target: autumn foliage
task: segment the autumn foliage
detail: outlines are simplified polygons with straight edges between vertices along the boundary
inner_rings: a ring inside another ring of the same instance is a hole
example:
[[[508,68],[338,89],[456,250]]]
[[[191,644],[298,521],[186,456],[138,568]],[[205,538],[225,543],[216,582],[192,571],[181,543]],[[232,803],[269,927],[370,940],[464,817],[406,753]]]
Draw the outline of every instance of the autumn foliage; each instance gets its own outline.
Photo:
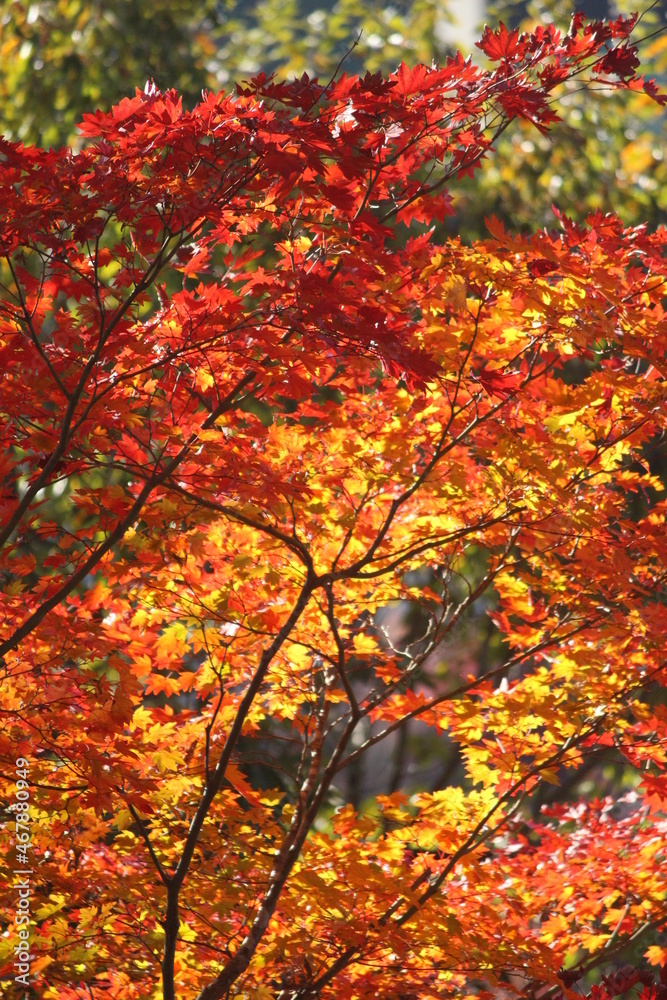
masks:
[[[667,235],[596,214],[580,227],[557,213],[553,231],[518,237],[490,219],[488,239],[473,246],[434,240],[435,224],[452,210],[446,187],[476,167],[516,117],[545,132],[557,120],[552,92],[575,76],[591,87],[631,88],[663,102],[653,83],[637,76],[632,19],[587,24],[577,15],[568,33],[486,31],[480,46],[491,70],[456,57],[440,68],[400,68],[393,76],[279,83],[260,77],[231,96],[209,94],[189,113],[174,94],[151,90],[83,120],[83,150],[43,151],[2,142],[0,350],[1,756],[7,803],[13,799],[16,758],[30,761],[33,878],[31,972],[41,998],[358,1000],[479,995],[572,996],[577,980],[635,944],[654,966],[667,960],[658,934],[667,919],[664,660],[665,504],[645,454],[665,428]],[[370,808],[342,802],[337,782],[356,761],[390,743],[412,719],[458,748],[463,778],[447,788],[379,791]],[[621,795],[532,803],[592,757],[609,755],[633,777]],[[492,665],[456,672],[446,661],[461,624],[481,604],[502,641]],[[12,995],[15,846],[11,810],[0,833],[4,883],[0,978]],[[401,639],[386,624],[386,609],[417,608],[423,633]],[[659,975],[631,970],[622,983],[662,997]]]

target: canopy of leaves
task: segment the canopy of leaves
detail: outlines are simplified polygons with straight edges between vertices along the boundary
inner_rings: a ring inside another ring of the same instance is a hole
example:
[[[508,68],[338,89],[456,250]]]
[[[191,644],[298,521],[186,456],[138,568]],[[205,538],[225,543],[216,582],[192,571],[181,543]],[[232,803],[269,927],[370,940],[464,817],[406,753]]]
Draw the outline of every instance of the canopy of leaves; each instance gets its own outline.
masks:
[[[5,802],[16,797],[16,759],[30,763],[32,841],[18,853],[15,813],[5,811],[0,848],[4,878],[0,976],[13,989],[16,857],[29,853],[33,868],[31,971],[44,998],[247,998],[488,996],[499,989],[575,997],[574,979],[638,942],[650,963],[665,961],[658,932],[665,926],[665,510],[661,483],[642,462],[644,445],[665,430],[665,234],[597,212],[580,224],[559,213],[554,230],[514,236],[492,217],[484,240],[435,242],[430,225],[452,212],[446,186],[472,171],[514,119],[545,134],[556,119],[550,95],[573,78],[664,100],[630,65],[633,18],[522,35],[502,27],[481,39],[488,71],[456,56],[442,66],[339,79],[326,88],[307,78],[283,85],[261,76],[236,95],[209,94],[190,112],[174,93],[151,90],[84,118],[82,151],[46,151],[1,141],[0,522],[2,721],[0,747]],[[365,811],[340,800],[345,775],[366,755],[387,747],[414,719],[457,749],[462,778],[454,787],[385,792]],[[544,792],[590,758],[621,759],[636,777],[625,796],[540,806]],[[478,672],[448,666],[448,642],[481,606],[493,621],[503,654]],[[400,601],[418,608],[424,632],[405,642],[383,615]]]
[[[203,87],[216,91],[262,71],[288,77],[306,73],[327,82],[343,59],[347,73],[393,72],[399,62],[442,62],[458,43],[465,57],[474,46],[458,25],[465,4],[440,0],[397,0],[388,6],[381,0],[360,4],[354,0],[264,0],[260,3],[233,2],[193,4],[164,0],[149,5],[114,1],[102,5],[76,0],[0,0],[0,127],[11,139],[57,146],[76,141],[75,125],[82,113],[117,102],[152,78],[160,88],[176,87],[189,108],[200,98]],[[484,217],[494,214],[509,228],[529,231],[538,226],[551,226],[551,204],[567,206],[568,214],[582,222],[589,211],[616,212],[630,226],[644,221],[653,227],[666,219],[667,161],[663,154],[664,116],[646,95],[620,98],[608,89],[592,102],[574,78],[563,92],[560,108],[565,120],[553,137],[518,128],[499,137],[489,169],[457,188],[456,222],[449,221],[447,231],[478,239],[485,233]],[[501,0],[476,13],[525,29],[552,22],[567,27],[573,8],[567,0],[532,0],[527,4]],[[664,81],[667,75],[667,38],[652,36],[666,18],[660,3],[643,12],[636,34],[645,39],[641,46],[642,64]],[[638,5],[622,0],[620,10],[628,15]]]

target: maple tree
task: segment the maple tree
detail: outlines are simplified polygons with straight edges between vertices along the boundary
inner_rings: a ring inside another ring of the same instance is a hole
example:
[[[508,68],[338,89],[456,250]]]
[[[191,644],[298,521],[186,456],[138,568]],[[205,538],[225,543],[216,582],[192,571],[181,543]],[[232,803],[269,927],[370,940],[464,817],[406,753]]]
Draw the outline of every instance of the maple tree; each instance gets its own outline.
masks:
[[[551,94],[572,77],[665,100],[637,71],[631,18],[587,23],[577,15],[567,35],[550,26],[529,34],[487,29],[479,45],[494,67],[483,71],[458,55],[439,68],[401,66],[395,74],[279,83],[261,76],[234,95],[208,94],[188,113],[174,93],[149,90],[82,121],[83,150],[44,151],[3,141],[0,329],[2,656],[1,772],[11,802],[19,759],[31,788],[32,976],[44,998],[393,997],[573,992],[577,979],[639,943],[651,964],[666,962],[658,933],[666,924],[664,661],[665,507],[660,479],[645,465],[644,448],[665,429],[665,234],[597,213],[580,226],[559,212],[554,230],[514,236],[493,218],[483,242],[434,244],[430,224],[452,211],[446,185],[473,171],[514,118],[545,132],[557,118]],[[364,756],[387,746],[414,719],[457,747],[465,777],[451,788],[381,793],[362,811],[336,799],[339,777]],[[607,754],[626,763],[638,780],[619,797],[558,802],[530,811],[538,795],[589,759]],[[491,666],[461,674],[440,664],[451,638],[482,601],[502,639],[502,653]],[[4,916],[0,977],[12,989],[15,845],[11,809],[1,832]],[[382,616],[399,602],[418,609],[423,631],[401,640]],[[606,979],[600,998],[642,985],[647,1000],[665,992],[644,971]]]

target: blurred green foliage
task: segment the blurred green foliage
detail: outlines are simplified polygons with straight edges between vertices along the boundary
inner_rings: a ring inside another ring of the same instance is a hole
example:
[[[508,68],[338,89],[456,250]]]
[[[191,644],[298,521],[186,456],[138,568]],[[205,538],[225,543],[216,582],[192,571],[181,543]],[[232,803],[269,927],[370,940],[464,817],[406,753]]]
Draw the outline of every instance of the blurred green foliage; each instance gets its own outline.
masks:
[[[0,5],[0,92],[2,129],[9,138],[46,146],[64,144],[75,139],[75,124],[84,112],[111,106],[153,76],[166,86],[177,86],[190,102],[195,100],[208,80],[206,61],[214,52],[214,44],[208,29],[214,27],[215,0],[200,0],[196,6],[185,0],[154,0],[149,4],[134,0],[95,3],[88,0],[4,0]]]
[[[463,205],[477,218],[494,213],[512,230],[528,230],[554,226],[552,203],[577,220],[596,210],[616,212],[629,226],[645,222],[652,228],[667,221],[667,164],[665,160],[665,131],[667,113],[643,94],[622,94],[600,87],[595,94],[572,82],[558,104],[563,121],[546,137],[519,124],[501,138],[496,156],[490,159],[478,181],[466,184]],[[648,3],[636,30],[637,40],[645,38],[638,48],[646,77],[656,77],[664,88],[667,84],[667,37],[664,33],[667,11],[660,3],[648,10]],[[552,21],[566,29],[572,11],[585,4],[573,4],[564,0],[529,0],[525,24]],[[500,0],[489,7],[490,21],[502,18],[511,23],[512,2]],[[634,0],[620,0],[609,13],[626,15],[643,7]]]

